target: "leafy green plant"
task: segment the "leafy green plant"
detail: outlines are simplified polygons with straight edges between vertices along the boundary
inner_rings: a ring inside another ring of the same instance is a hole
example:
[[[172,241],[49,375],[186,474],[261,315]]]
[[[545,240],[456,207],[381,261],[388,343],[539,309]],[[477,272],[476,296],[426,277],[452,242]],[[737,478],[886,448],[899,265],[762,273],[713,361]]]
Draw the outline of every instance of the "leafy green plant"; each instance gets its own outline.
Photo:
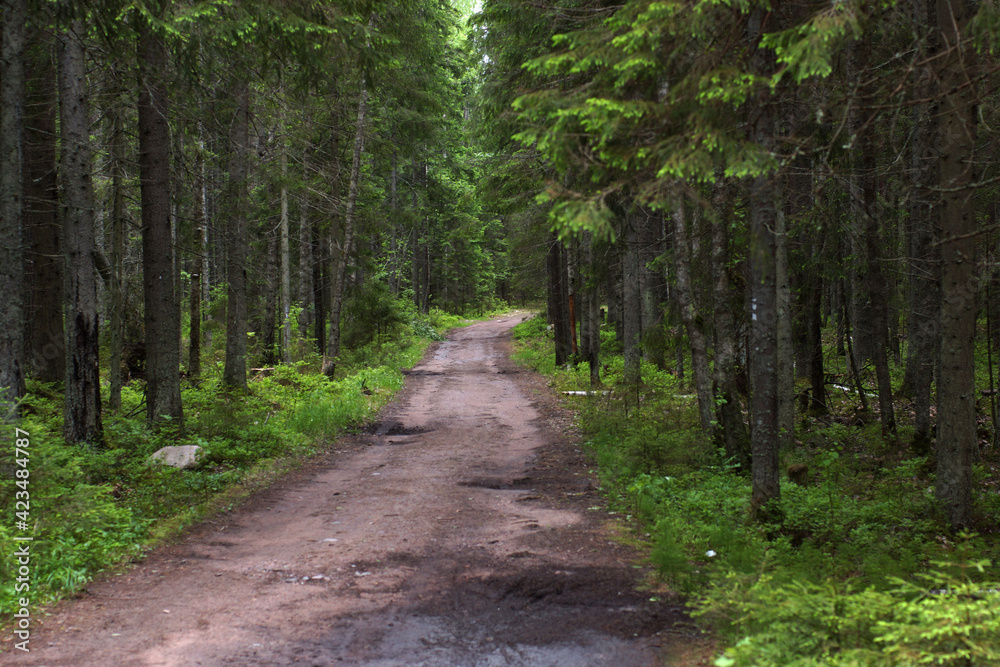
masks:
[[[719,667],[807,665],[863,665],[882,666],[930,664],[939,665],[1000,665],[1000,608],[997,604],[998,582],[976,582],[970,577],[951,574],[952,564],[940,562],[934,570],[917,576],[922,586],[911,580],[897,580],[894,588],[885,591],[870,587],[861,589],[829,579],[821,582],[780,581],[770,574],[748,577],[732,573],[711,586],[693,615],[710,619],[736,641],[715,663]],[[986,573],[987,562],[970,563],[979,576]]]

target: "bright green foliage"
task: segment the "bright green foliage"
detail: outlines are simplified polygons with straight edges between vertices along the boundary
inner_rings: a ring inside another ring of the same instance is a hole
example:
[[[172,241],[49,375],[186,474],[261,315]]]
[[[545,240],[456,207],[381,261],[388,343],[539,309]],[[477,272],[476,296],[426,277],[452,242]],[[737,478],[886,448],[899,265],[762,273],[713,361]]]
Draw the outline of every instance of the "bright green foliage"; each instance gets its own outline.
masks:
[[[773,75],[756,71],[757,46],[750,41],[753,14],[771,16],[769,2],[706,0],[694,2],[633,0],[620,6],[603,8],[600,2],[559,2],[569,16],[583,5],[579,20],[551,29],[553,51],[539,55],[524,54],[524,67],[532,76],[528,90],[513,103],[522,127],[512,135],[527,148],[538,151],[553,170],[545,200],[572,203],[551,208],[552,225],[569,233],[580,229],[603,230],[608,222],[578,202],[602,203],[612,191],[626,193],[655,206],[666,206],[677,181],[703,183],[719,178],[750,178],[779,168],[777,156],[751,139],[745,121],[763,101],[778,93],[788,79],[797,85],[829,76],[848,42],[859,37],[870,13],[878,10],[878,3],[854,2],[818,3],[789,12],[796,21],[789,27],[760,34],[759,49],[773,54],[779,67]]]
[[[791,76],[797,85],[812,77],[827,77],[832,73],[835,59],[848,41],[861,37],[861,13],[864,9],[863,3],[835,2],[822,8],[802,24],[781,32],[767,34],[762,37],[761,46],[773,49],[781,66],[772,79],[771,86],[775,85],[785,76]]]
[[[61,406],[55,401],[31,393],[26,402],[36,414],[21,421],[20,428],[30,433],[29,462],[30,517],[33,524],[28,532],[14,530],[8,521],[0,529],[0,548],[10,555],[18,548],[12,537],[31,535],[32,574],[30,591],[15,592],[17,560],[5,557],[0,564],[0,608],[6,613],[19,597],[28,597],[35,603],[43,603],[57,596],[73,593],[96,572],[112,563],[139,554],[149,524],[138,512],[117,502],[110,487],[99,483],[89,471],[92,462],[110,457],[62,444],[60,423]],[[14,517],[16,491],[20,490],[13,476],[4,475],[0,480],[0,506],[8,517]],[[14,470],[14,449],[6,446],[0,453],[0,466]]]
[[[1000,665],[1000,606],[996,605],[999,583],[949,574],[950,566],[940,562],[934,570],[920,577],[921,583],[899,580],[891,590],[882,591],[872,588],[860,590],[850,584],[778,582],[766,575],[750,579],[733,575],[712,586],[695,615],[711,618],[740,638],[714,663],[719,667],[771,667],[827,665],[833,666],[958,665]],[[985,563],[975,563],[974,571],[981,576],[986,572]]]

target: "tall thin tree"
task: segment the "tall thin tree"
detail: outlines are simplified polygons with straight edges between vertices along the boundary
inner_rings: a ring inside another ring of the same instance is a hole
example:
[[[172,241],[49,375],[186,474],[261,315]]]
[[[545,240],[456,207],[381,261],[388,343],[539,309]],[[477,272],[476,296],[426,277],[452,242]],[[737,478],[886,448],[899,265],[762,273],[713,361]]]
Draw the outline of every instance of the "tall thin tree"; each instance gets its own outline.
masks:
[[[84,21],[77,17],[61,32],[58,38],[61,146],[61,165],[63,189],[63,217],[66,266],[66,366],[64,434],[68,442],[99,444],[102,439],[99,362],[99,322],[95,263],[94,202],[89,124],[89,102],[86,84],[86,65],[83,45]]]
[[[975,55],[963,31],[973,13],[968,0],[936,0],[940,44],[949,46],[939,57],[937,74],[941,91],[939,121],[941,216],[941,366],[938,397],[937,470],[935,489],[949,523],[954,527],[968,526],[972,518],[972,460],[976,442],[976,424],[974,370],[974,343],[978,281],[975,268],[976,224],[972,184],[974,180],[974,154],[976,145],[977,93],[973,80]]]
[[[174,292],[174,250],[172,234],[169,173],[170,159],[170,133],[168,121],[168,100],[165,77],[170,62],[164,39],[145,18],[139,17],[137,38],[139,90],[138,101],[139,159],[142,236],[144,315],[147,383],[146,394],[148,420],[155,423],[169,418],[181,424],[183,416],[180,388],[180,355],[179,344],[180,314]],[[149,4],[158,18],[165,17],[171,0],[159,0]]]
[[[340,319],[343,302],[347,263],[354,236],[357,200],[361,174],[361,160],[364,148],[368,91],[365,82],[364,76],[362,76],[359,96],[351,170],[347,201],[344,218],[342,246],[339,253],[335,253],[335,261],[332,292],[330,300],[330,328],[328,336],[323,372],[329,379],[334,377],[340,349],[341,326]]]
[[[0,422],[14,418],[17,401],[24,391],[24,365],[22,283],[23,252],[22,245],[22,127],[24,92],[24,74],[23,61],[26,14],[24,0],[3,0],[2,46],[0,50],[0,294],[4,295],[5,302],[0,314]]]

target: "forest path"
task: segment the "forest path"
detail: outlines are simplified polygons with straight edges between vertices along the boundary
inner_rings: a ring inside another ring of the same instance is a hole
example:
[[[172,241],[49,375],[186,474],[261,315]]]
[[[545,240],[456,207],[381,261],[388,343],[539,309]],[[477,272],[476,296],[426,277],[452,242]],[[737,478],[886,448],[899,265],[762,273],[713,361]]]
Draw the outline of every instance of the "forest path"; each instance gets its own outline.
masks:
[[[177,666],[210,665],[527,666],[658,665],[669,627],[684,617],[680,609],[639,592],[635,552],[610,540],[605,513],[591,508],[600,503],[584,457],[566,434],[568,419],[538,375],[518,369],[509,359],[509,329],[522,319],[518,316],[469,325],[433,348],[409,374],[406,387],[371,433],[348,438],[333,452],[237,509],[195,528],[179,542],[154,551],[140,566],[91,585],[83,599],[62,603],[32,633],[30,654],[6,653],[0,662],[22,665]]]

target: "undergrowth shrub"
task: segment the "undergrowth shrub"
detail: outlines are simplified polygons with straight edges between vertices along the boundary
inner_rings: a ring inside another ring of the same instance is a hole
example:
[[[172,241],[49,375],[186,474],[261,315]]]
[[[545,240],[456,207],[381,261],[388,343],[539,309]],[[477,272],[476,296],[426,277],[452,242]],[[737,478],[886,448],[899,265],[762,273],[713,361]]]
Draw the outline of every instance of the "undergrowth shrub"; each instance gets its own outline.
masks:
[[[73,592],[106,564],[140,553],[140,544],[147,531],[148,521],[128,507],[120,505],[107,485],[91,483],[87,470],[87,450],[63,445],[58,431],[52,431],[53,421],[27,416],[20,424],[20,428],[29,433],[28,481],[30,522],[26,530],[21,530],[5,521],[0,526],[0,548],[6,554],[12,554],[20,544],[12,538],[31,536],[31,589],[15,591],[17,560],[13,558],[0,558],[0,609],[11,610],[18,597],[28,597],[35,603],[48,601],[59,595]],[[24,490],[16,485],[17,479],[12,472],[0,476],[0,506],[5,509],[4,516],[14,517],[15,493]],[[0,450],[0,466],[5,472],[15,470],[14,448],[5,447]]]
[[[749,514],[751,481],[732,467],[701,432],[693,389],[677,376],[643,363],[641,385],[623,385],[623,361],[611,326],[602,329],[602,390],[565,399],[575,409],[601,484],[613,507],[649,538],[649,560],[672,589],[688,596],[696,614],[719,633],[729,648],[716,664],[722,667],[741,665],[1000,665],[1000,599],[989,559],[1000,559],[995,532],[956,543],[943,524],[934,491],[933,467],[926,457],[906,458],[906,449],[882,438],[878,420],[859,423],[852,397],[832,394],[827,416],[804,415],[796,427],[796,443],[780,452],[785,466],[796,464],[796,478],[781,480],[781,523],[757,524]],[[518,360],[547,375],[556,390],[591,390],[587,363],[555,369],[550,332],[540,318],[515,328]],[[991,526],[1000,512],[1000,497],[985,461],[975,467],[975,515]],[[974,563],[957,571],[945,562]],[[913,426],[901,424],[903,435]]]
[[[919,581],[896,579],[892,588],[884,590],[829,579],[819,582],[779,581],[771,575],[749,576],[731,572],[710,585],[693,615],[710,620],[733,644],[715,663],[718,667],[852,666],[857,665],[888,666],[928,664],[961,666],[1000,665],[1000,582],[975,580],[968,572],[957,574],[949,563],[937,563],[935,569],[919,576]],[[971,569],[980,576],[986,573],[986,562],[976,562]]]

